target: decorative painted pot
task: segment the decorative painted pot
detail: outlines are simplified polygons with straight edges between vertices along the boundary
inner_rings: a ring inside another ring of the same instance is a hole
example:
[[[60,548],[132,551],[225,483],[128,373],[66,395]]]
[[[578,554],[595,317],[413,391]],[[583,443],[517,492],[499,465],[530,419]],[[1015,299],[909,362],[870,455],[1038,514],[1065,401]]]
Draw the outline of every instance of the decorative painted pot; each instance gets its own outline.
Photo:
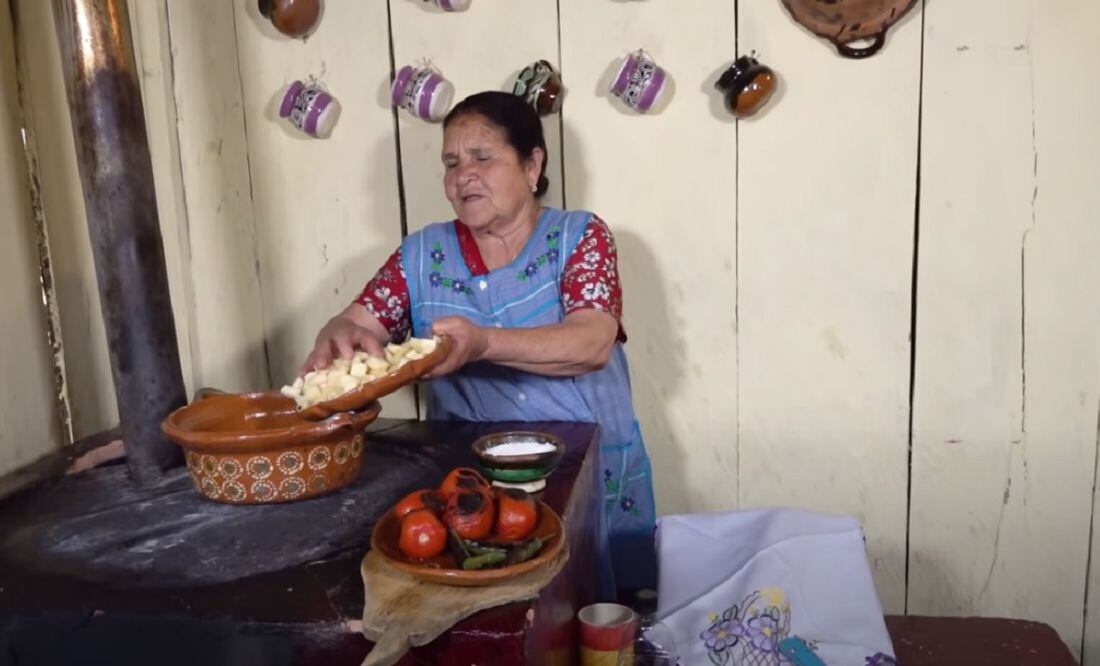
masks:
[[[623,57],[615,77],[609,88],[610,93],[621,99],[630,107],[641,113],[647,112],[658,105],[666,91],[668,79],[666,71],[656,63],[650,55],[643,50],[638,50]]]
[[[740,56],[720,77],[714,87],[723,93],[726,108],[732,114],[739,118],[749,117],[763,107],[772,96],[777,86],[777,78],[771,69],[759,63],[754,54]]]
[[[917,0],[781,0],[793,18],[816,35],[831,41],[842,56],[855,59],[873,56],[884,44],[887,31],[913,8]],[[873,40],[866,46],[855,46],[851,43],[866,39]]]
[[[307,421],[300,416],[293,400],[277,393],[232,394],[226,393],[204,393],[190,404],[175,411],[162,424],[162,431],[185,450],[186,461],[198,490],[209,499],[230,504],[280,503],[310,498],[342,488],[357,478],[361,469],[364,431],[378,416],[382,407],[376,402],[357,412],[341,412],[323,421]]]
[[[538,60],[522,70],[518,76],[513,87],[513,94],[522,97],[541,115],[549,115],[560,111],[565,91],[559,74],[548,60]]]
[[[287,118],[294,127],[306,135],[316,138],[329,138],[341,111],[340,103],[318,83],[314,82],[305,83],[297,79],[286,87],[283,94],[279,110],[280,117]]]
[[[406,65],[397,71],[391,89],[391,101],[394,106],[403,107],[416,117],[431,121],[439,121],[443,119],[450,108],[454,95],[454,87],[433,66],[417,67]]]

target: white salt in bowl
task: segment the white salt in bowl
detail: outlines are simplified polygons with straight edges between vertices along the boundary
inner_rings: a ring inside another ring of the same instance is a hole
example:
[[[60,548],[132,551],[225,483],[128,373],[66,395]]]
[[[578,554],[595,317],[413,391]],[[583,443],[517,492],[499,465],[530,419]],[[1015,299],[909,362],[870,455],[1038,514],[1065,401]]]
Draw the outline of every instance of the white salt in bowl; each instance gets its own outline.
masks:
[[[541,482],[556,468],[565,452],[564,442],[556,436],[545,432],[529,431],[510,431],[483,436],[473,443],[472,450],[484,474],[499,485],[525,485],[535,483],[540,486],[545,485]]]

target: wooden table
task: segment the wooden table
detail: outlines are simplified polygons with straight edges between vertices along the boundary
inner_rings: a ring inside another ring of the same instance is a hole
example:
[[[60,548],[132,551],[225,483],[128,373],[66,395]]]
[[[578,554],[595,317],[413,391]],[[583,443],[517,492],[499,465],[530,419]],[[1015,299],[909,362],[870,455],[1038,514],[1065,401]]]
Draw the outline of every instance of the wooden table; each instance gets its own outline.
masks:
[[[362,476],[352,486],[325,497],[284,505],[233,507],[206,501],[194,490],[186,470],[176,470],[155,488],[140,490],[129,484],[124,465],[113,465],[46,483],[0,503],[0,666],[10,657],[20,664],[264,664],[360,664],[371,645],[346,625],[361,616],[364,591],[358,569],[374,522],[396,499],[416,488],[436,485],[450,468],[474,463],[469,444],[483,434],[520,425],[379,421],[368,434]],[[534,600],[477,613],[428,646],[414,650],[403,664],[540,663],[539,658],[573,649],[573,612],[596,596],[596,521],[600,508],[596,428],[587,424],[522,424],[559,435],[566,443],[567,450],[541,498],[566,518],[572,556],[564,571]]]
[[[886,616],[886,622],[900,666],[1077,666],[1077,662],[1054,629],[1047,625],[1030,621],[994,618],[899,616]]]

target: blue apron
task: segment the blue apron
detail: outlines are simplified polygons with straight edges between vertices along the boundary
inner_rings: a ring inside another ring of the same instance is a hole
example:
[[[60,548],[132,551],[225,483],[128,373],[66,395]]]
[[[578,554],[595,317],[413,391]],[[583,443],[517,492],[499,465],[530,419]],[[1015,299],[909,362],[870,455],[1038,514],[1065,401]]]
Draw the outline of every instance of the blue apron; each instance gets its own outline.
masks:
[[[621,344],[616,343],[605,368],[575,377],[547,377],[488,363],[473,363],[453,374],[430,381],[428,419],[442,420],[495,421],[564,421],[597,423],[600,427],[600,462],[605,500],[604,526],[607,532],[616,581],[603,580],[605,598],[616,583],[620,589],[652,585],[653,558],[638,554],[637,544],[651,539],[655,520],[651,469],[633,409],[627,361]],[[534,232],[513,263],[480,276],[472,276],[463,258],[453,222],[435,223],[406,238],[402,245],[402,260],[410,295],[410,313],[415,337],[429,337],[434,319],[457,314],[482,327],[536,327],[560,323],[565,318],[559,286],[566,261],[581,240],[592,213],[543,208]]]

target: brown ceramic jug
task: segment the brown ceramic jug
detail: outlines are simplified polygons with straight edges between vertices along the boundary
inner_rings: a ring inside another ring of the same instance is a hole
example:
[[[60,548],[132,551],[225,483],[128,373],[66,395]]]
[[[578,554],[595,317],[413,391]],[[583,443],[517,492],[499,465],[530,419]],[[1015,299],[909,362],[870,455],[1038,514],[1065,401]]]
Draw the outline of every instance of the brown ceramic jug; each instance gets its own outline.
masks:
[[[321,11],[321,0],[258,0],[260,13],[271,21],[274,26],[282,33],[293,38],[305,36],[313,30],[319,19]]]
[[[916,0],[781,0],[794,19],[815,34],[833,42],[840,54],[845,57],[857,59],[873,56],[884,44],[887,30],[904,16],[916,4]],[[871,43],[863,47],[852,46],[852,42],[871,38]]]
[[[762,64],[752,55],[742,55],[724,72],[715,84],[715,88],[723,93],[726,109],[737,118],[745,118],[751,116],[766,104],[776,89],[776,76],[770,68]]]

